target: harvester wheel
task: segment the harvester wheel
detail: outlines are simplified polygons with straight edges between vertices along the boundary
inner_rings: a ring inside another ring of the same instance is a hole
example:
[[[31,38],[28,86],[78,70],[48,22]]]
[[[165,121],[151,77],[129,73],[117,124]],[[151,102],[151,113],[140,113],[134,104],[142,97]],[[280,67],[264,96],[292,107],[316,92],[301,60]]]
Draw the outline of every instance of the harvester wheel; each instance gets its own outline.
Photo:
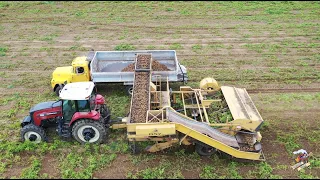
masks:
[[[107,134],[107,130],[103,124],[97,121],[92,120],[88,119],[81,119],[83,120],[79,120],[73,125],[72,130],[72,134],[75,139],[82,144],[89,143],[95,143],[99,144],[106,140]]]
[[[132,96],[133,92],[133,86],[129,85],[127,87],[126,85],[126,90],[128,95],[131,96]]]
[[[216,148],[214,148],[208,145],[201,142],[196,142],[195,145],[195,149],[198,154],[202,156],[210,156],[216,152],[217,151]]]
[[[140,152],[139,151],[136,141],[129,141],[128,139],[128,144],[132,154],[136,154]]]
[[[45,140],[46,137],[45,132],[42,128],[33,124],[28,124],[23,127],[20,132],[22,141],[31,141],[35,143],[40,143],[41,141]]]

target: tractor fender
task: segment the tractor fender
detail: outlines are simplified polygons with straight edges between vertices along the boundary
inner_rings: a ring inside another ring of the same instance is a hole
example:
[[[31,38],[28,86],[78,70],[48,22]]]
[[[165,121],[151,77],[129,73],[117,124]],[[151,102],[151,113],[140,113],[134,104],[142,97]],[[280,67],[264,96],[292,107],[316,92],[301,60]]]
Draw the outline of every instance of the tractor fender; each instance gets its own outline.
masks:
[[[96,111],[93,111],[89,112],[77,112],[73,115],[72,119],[69,124],[69,126],[73,126],[71,125],[79,119],[91,119],[95,121],[99,121],[100,119],[100,114]]]
[[[23,127],[28,124],[30,124],[32,119],[31,118],[29,115],[27,117],[26,115],[22,121],[21,119],[21,127]]]

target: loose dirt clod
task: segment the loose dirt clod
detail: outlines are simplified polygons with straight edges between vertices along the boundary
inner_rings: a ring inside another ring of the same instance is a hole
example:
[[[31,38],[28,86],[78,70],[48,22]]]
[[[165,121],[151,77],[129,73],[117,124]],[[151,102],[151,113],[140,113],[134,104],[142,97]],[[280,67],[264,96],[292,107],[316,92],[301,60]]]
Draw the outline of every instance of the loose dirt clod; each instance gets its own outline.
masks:
[[[166,68],[168,67],[164,65],[155,60],[153,60],[152,63],[152,70],[155,71],[170,71],[170,69]],[[122,68],[122,72],[133,72],[135,68],[135,63],[133,63],[129,65],[123,69]]]
[[[134,123],[143,123],[146,121],[147,111],[149,108],[148,104],[149,102],[149,85],[150,81],[149,80],[150,76],[150,72],[135,72],[134,86],[133,93],[131,109],[131,122]],[[151,55],[138,55],[137,58],[137,65],[136,70],[139,69],[149,69],[150,67],[151,59]]]

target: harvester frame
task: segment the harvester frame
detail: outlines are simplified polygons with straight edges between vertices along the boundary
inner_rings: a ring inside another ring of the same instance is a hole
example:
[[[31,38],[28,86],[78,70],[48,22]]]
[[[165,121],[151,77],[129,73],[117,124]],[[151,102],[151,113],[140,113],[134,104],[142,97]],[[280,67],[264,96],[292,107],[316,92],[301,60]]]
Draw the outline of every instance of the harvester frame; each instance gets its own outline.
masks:
[[[142,70],[136,68],[134,72],[149,72],[149,83],[147,83],[148,93],[148,110],[145,112],[147,117],[139,122],[132,122],[132,109],[134,106],[133,101],[135,97],[133,92],[129,116],[122,119],[123,124],[114,124],[110,127],[114,129],[123,128],[127,128],[127,137],[135,152],[135,142],[144,141],[154,141],[155,144],[144,149],[149,152],[156,152],[170,147],[175,144],[196,145],[196,151],[201,155],[210,155],[218,150],[226,153],[236,158],[263,161],[265,160],[260,144],[261,138],[259,130],[263,121],[259,113],[245,89],[225,86],[219,87],[218,83],[212,78],[203,79],[200,83],[200,89],[194,89],[188,86],[181,86],[179,91],[172,91],[167,78],[164,89],[160,76],[152,77],[157,79],[156,83],[151,82],[151,68],[146,68]],[[212,102],[221,102],[226,102],[231,112],[234,120],[231,120],[224,123],[219,122],[211,123],[209,120],[207,110]],[[180,95],[183,103],[183,113],[178,113],[171,105],[176,101],[177,95]],[[219,98],[211,99],[206,99],[207,96],[218,92],[223,92],[221,97],[227,97],[224,99]],[[186,103],[186,99],[194,96],[194,103],[190,105]],[[187,113],[187,109],[193,110],[192,119]],[[251,141],[245,142],[245,135],[251,136]],[[228,96],[222,96],[226,92]],[[141,87],[136,87],[141,91]],[[136,88],[134,83],[133,89]],[[244,134],[242,138],[241,132]]]

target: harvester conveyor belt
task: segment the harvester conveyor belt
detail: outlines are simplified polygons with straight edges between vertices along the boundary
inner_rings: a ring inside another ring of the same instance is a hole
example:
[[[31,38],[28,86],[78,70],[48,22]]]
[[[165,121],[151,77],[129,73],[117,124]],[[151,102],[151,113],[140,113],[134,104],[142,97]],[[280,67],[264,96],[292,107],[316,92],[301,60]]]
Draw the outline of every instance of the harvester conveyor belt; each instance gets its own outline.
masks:
[[[203,134],[210,136],[210,137],[230,146],[239,148],[239,145],[235,137],[221,132],[220,131],[215,129],[208,125],[208,124],[192,120],[191,118],[189,119],[181,114],[174,111],[169,108],[168,107],[166,111],[167,113],[167,118],[169,121],[182,124]]]
[[[206,144],[226,153],[227,153],[234,157],[239,158],[253,160],[265,160],[262,151],[260,153],[254,152],[249,152],[243,151],[236,149],[239,145],[235,137],[225,134],[215,129],[204,123],[200,122],[194,121],[190,118],[183,115],[177,112],[170,107],[166,107],[167,119],[172,122],[176,123],[176,130]]]

